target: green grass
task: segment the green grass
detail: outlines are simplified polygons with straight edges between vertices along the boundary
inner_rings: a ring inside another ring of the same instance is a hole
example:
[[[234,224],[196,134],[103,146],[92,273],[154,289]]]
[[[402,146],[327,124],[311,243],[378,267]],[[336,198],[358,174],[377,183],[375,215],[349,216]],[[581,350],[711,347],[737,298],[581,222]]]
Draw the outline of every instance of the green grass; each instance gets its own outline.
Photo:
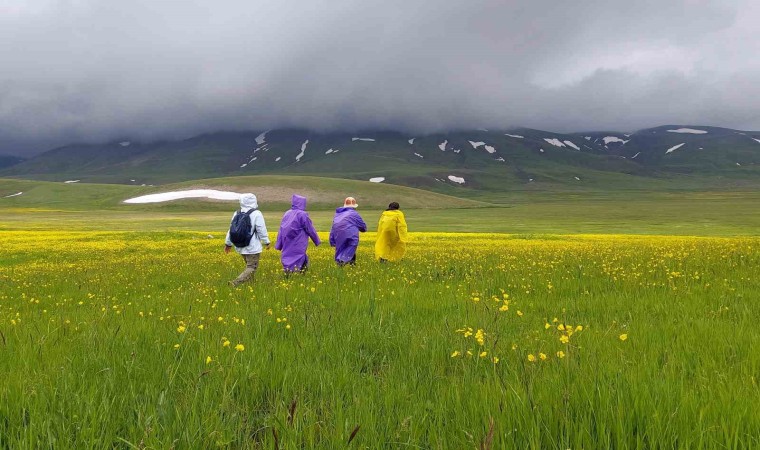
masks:
[[[202,180],[154,188],[148,187],[0,180],[0,197],[23,190],[24,195],[0,200],[0,448],[100,449],[105,448],[484,448],[493,422],[492,448],[737,448],[760,447],[760,417],[755,411],[760,398],[760,339],[757,331],[760,253],[760,194],[756,191],[593,190],[481,192],[482,203],[402,187],[344,180],[275,176]],[[126,205],[119,202],[132,196],[193,187],[256,191],[271,232],[275,232],[291,192],[304,192],[311,198],[311,215],[319,231],[328,231],[335,206],[348,193],[355,195],[371,229],[389,198],[402,203],[413,238],[405,261],[382,266],[372,261],[373,232],[363,235],[357,267],[337,269],[328,246],[309,249],[313,264],[307,275],[283,278],[275,250],[264,253],[255,284],[234,291],[225,284],[243,268],[239,257],[221,252],[234,202],[185,201],[160,205]],[[563,345],[558,325],[583,326]],[[483,345],[458,330],[484,331]],[[427,234],[462,231],[512,234]]]
[[[121,203],[124,199],[149,193],[194,188],[215,188],[259,193],[260,206],[271,229],[276,229],[282,213],[288,209],[290,194],[298,192],[309,196],[309,209],[318,229],[329,230],[335,207],[348,195],[356,196],[361,206],[359,210],[370,226],[374,226],[381,212],[390,201],[400,201],[412,231],[458,231],[545,234],[606,233],[715,236],[728,235],[757,235],[760,231],[760,195],[757,191],[685,192],[633,191],[544,192],[513,191],[502,195],[486,195],[487,203],[464,199],[398,186],[355,181],[307,177],[262,176],[203,180],[157,187],[140,187],[119,185],[69,184],[5,179],[0,181],[0,196],[22,191],[24,195],[0,200],[0,230],[48,229],[52,226],[65,229],[145,231],[164,230],[201,230],[217,234],[227,227],[230,214],[236,207],[235,202],[188,200],[151,205],[130,205]]]
[[[256,193],[263,207],[289,208],[292,194],[299,193],[309,198],[309,206],[314,209],[332,209],[343,204],[346,196],[355,196],[363,208],[385,208],[391,201],[402,201],[409,208],[468,208],[490,206],[482,202],[454,197],[408,187],[351,180],[316,177],[271,176],[205,179],[153,187],[107,184],[75,183],[70,184],[40,181],[0,179],[0,211],[10,209],[34,209],[76,211],[94,211],[111,210],[127,212],[135,211],[164,212],[224,211],[236,208],[235,202],[223,202],[194,199],[155,204],[124,204],[123,200],[147,194],[190,189],[215,189]],[[21,197],[1,198],[22,191]]]
[[[757,238],[711,238],[460,235],[414,234],[405,262],[382,266],[371,261],[372,234],[363,236],[357,267],[336,268],[329,247],[309,249],[313,264],[307,275],[283,278],[275,251],[265,252],[255,284],[234,291],[225,285],[243,268],[239,256],[221,253],[221,236],[209,239],[206,232],[4,232],[0,257],[0,374],[0,448],[466,448],[597,449],[618,448],[757,448],[760,444],[759,388],[760,338],[757,332],[760,244]],[[562,344],[558,324],[584,327]],[[483,346],[457,329],[484,330]],[[486,447],[491,422],[493,445]]]

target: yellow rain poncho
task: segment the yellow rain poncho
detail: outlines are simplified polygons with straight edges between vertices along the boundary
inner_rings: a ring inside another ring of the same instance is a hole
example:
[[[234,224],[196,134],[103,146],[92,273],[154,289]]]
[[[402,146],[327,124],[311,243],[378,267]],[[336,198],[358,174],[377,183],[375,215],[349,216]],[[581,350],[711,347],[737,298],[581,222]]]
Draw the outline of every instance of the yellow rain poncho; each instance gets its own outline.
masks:
[[[408,230],[404,215],[400,210],[387,210],[382,213],[378,226],[377,239],[375,246],[375,258],[391,261],[398,261],[402,259],[406,250],[406,244],[408,240]]]

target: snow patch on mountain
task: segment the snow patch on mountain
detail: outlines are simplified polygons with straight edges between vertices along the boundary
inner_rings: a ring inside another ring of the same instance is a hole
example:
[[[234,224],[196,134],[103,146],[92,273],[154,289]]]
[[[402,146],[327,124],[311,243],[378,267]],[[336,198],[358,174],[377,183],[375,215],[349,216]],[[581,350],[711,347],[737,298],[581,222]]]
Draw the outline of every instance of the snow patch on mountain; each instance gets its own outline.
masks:
[[[23,194],[23,192],[19,192],[17,193],[5,196],[2,198],[9,198],[19,196]]]
[[[448,145],[448,140],[444,140],[443,142],[438,145],[438,146],[441,151],[445,151],[446,149],[447,143]]]
[[[495,160],[501,162],[505,162],[505,159],[502,157],[498,157],[500,158],[496,158]]]
[[[621,143],[624,145],[628,142],[630,141],[628,140],[624,140],[618,137],[614,136],[607,136],[603,138],[605,145],[607,145],[611,143]]]
[[[485,145],[485,150],[490,154],[491,154],[495,153],[495,149],[494,147],[489,145]]]
[[[506,136],[519,139],[524,139],[524,136],[518,135],[516,135],[505,133]]]
[[[423,159],[424,159],[424,156],[420,154],[415,152],[414,155],[415,155],[420,158]]]
[[[666,154],[670,153],[682,147],[686,143],[683,143],[676,145],[670,148],[666,151]]]
[[[631,159],[635,159],[636,157],[640,155],[641,152],[637,152]]]
[[[279,162],[282,158],[278,156],[278,157],[275,158],[275,162]]]
[[[66,184],[71,184],[80,182],[80,180],[68,180],[63,182]]]
[[[194,190],[177,191],[153,194],[127,199],[123,203],[134,204],[156,203],[191,198],[205,198],[217,200],[239,200],[241,195],[240,193],[207,189],[198,189]]]
[[[371,138],[367,138],[353,137],[352,140],[352,142],[356,141],[371,142],[375,142],[376,140]]]
[[[468,141],[474,149],[476,149],[481,146],[485,145],[485,142],[482,142]]]
[[[580,148],[576,145],[570,141],[569,140],[565,140],[564,143],[568,146],[575,149],[575,150],[580,151]]]
[[[677,128],[679,129],[667,130],[667,132],[685,134],[707,134],[708,132],[704,130],[701,130],[689,128]]]
[[[309,140],[307,140],[302,144],[301,148],[301,152],[296,156],[296,162],[300,162],[300,159],[304,156],[306,149],[307,146],[309,142]]]
[[[753,139],[753,140],[759,143],[760,143],[760,139],[751,138]]]
[[[447,178],[454,183],[463,184],[465,183],[465,179],[462,177],[458,177],[453,175],[449,175]]]
[[[559,139],[553,138],[544,138],[544,142],[545,141],[550,144],[557,147],[565,147],[565,144],[560,141]]]
[[[374,178],[370,178],[369,181],[375,183],[380,183],[386,180],[385,179],[384,177],[372,177]]]
[[[334,150],[335,149],[331,148],[329,149],[325,152],[326,156],[328,154],[330,154],[334,152]]]
[[[272,130],[267,130],[258,135],[255,139],[257,146],[260,146],[266,142],[266,135]]]
[[[411,145],[413,145],[416,138],[412,138],[408,140],[408,143]]]

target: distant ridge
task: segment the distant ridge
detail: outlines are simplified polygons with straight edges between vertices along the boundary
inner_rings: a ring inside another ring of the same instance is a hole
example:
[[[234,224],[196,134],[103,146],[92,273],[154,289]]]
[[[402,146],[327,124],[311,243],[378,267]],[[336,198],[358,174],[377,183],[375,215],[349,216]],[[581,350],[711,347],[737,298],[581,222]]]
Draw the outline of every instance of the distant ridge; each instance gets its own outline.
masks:
[[[70,145],[52,150],[0,170],[0,176],[59,181],[71,180],[128,184],[161,184],[202,178],[274,174],[307,175],[389,183],[449,193],[465,190],[499,191],[536,186],[619,188],[646,186],[681,177],[696,183],[702,178],[732,183],[757,183],[760,178],[760,133],[723,128],[673,124],[626,133],[608,132],[559,133],[526,128],[499,130],[462,130],[424,135],[415,135],[386,131],[366,131],[359,133],[319,133],[303,130],[263,130],[206,134],[183,140],[148,143],[125,140],[97,145]]]

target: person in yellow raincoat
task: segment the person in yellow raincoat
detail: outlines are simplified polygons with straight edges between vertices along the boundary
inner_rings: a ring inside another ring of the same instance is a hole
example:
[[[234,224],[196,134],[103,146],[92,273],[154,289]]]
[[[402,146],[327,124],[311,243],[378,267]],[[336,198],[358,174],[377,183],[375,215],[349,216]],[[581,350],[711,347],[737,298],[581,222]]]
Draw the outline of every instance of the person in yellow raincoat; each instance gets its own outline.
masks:
[[[375,244],[375,258],[381,262],[390,261],[398,261],[402,259],[405,253],[408,239],[408,230],[404,215],[399,209],[400,207],[397,202],[393,202],[389,206],[387,210],[383,212],[379,221],[377,235],[377,241]]]

